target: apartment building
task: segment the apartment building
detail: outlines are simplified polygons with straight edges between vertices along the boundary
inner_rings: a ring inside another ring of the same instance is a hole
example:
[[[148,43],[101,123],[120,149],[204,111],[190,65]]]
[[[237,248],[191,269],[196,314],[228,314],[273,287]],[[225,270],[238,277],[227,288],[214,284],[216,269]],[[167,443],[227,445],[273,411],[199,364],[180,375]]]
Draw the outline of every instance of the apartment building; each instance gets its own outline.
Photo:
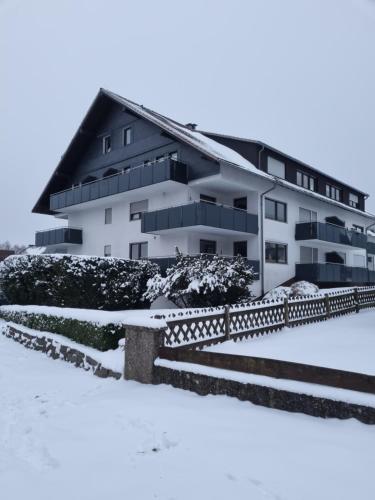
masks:
[[[253,291],[259,295],[273,287],[294,279],[305,279],[323,286],[343,286],[375,283],[375,239],[368,230],[375,220],[365,209],[367,194],[259,141],[234,137],[198,130],[194,123],[184,125],[107,90],[100,90],[32,211],[67,220],[66,227],[37,232],[35,245],[45,247],[48,253],[65,253],[119,257],[133,259],[148,258],[156,261],[164,268],[173,262],[177,250],[187,254],[216,254],[232,257],[239,254],[247,258],[259,276]]]

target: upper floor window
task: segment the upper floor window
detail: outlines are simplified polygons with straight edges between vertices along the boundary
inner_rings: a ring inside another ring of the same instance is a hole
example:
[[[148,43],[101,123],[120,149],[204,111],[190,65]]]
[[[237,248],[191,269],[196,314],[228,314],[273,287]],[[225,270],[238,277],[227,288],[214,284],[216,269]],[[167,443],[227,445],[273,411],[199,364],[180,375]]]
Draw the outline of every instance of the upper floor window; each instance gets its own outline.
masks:
[[[112,224],[112,208],[106,208],[105,211],[105,224]]]
[[[110,257],[111,255],[111,245],[105,245],[104,248],[104,257]]]
[[[132,221],[136,220],[140,220],[142,216],[142,213],[146,212],[148,209],[148,200],[143,200],[136,202],[130,203],[130,220]]]
[[[307,209],[300,207],[299,210],[299,222],[301,223],[305,223],[316,222],[317,220],[317,212]]]
[[[265,218],[283,222],[287,222],[287,206],[285,203],[277,201],[272,199],[266,198],[265,201]]]
[[[316,179],[312,176],[300,171],[297,171],[297,185],[303,187],[312,191],[315,191],[316,187],[315,185],[316,181]]]
[[[132,128],[130,127],[126,127],[128,128],[123,129],[123,144],[124,146],[128,145],[132,143]]]
[[[314,263],[318,262],[318,250],[317,248],[302,246],[300,248],[300,263]]]
[[[353,193],[349,193],[349,205],[354,208],[358,208],[359,206],[359,199],[358,195],[357,195]]]
[[[337,201],[341,201],[341,189],[338,188],[329,184],[326,184],[326,196],[332,199]]]
[[[111,150],[111,136],[109,135],[105,136],[104,136],[102,140],[103,142],[102,141],[103,154],[106,154],[110,152]]]
[[[272,157],[268,157],[267,160],[267,170],[269,174],[285,179],[285,163],[276,159]]]
[[[233,200],[233,207],[238,209],[247,210],[247,197],[240,197],[242,198],[237,198]]]

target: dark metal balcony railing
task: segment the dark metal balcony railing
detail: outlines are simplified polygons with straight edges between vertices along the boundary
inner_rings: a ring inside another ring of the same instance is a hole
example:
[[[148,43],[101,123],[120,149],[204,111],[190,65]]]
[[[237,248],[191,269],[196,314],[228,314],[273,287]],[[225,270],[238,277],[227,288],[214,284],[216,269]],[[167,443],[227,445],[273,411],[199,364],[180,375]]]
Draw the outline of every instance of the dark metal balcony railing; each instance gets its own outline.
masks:
[[[36,232],[35,239],[35,245],[41,247],[62,244],[82,244],[82,229],[78,228],[73,228],[62,227],[58,228]]]
[[[77,204],[86,202],[132,190],[170,180],[186,184],[188,181],[188,166],[176,160],[166,158],[161,161],[133,168],[121,173],[116,174],[71,188],[51,195],[50,198],[50,209],[53,211]]]
[[[368,253],[375,255],[375,242],[369,241],[367,243],[367,249]]]
[[[296,280],[304,280],[316,283],[337,283],[358,284],[375,283],[375,271],[371,271],[364,267],[352,267],[341,264],[333,263],[300,263],[296,265]]]
[[[367,244],[367,236],[354,230],[350,230],[345,228],[328,223],[318,222],[305,222],[296,224],[296,229],[295,236],[296,240],[305,240],[316,239],[332,243],[336,243],[361,248],[366,248]]]
[[[246,233],[258,234],[258,216],[247,212],[243,210],[208,202],[201,201],[199,202],[193,202],[188,204],[144,213],[142,216],[142,233],[156,233],[160,231],[172,229],[196,226],[205,226]]]

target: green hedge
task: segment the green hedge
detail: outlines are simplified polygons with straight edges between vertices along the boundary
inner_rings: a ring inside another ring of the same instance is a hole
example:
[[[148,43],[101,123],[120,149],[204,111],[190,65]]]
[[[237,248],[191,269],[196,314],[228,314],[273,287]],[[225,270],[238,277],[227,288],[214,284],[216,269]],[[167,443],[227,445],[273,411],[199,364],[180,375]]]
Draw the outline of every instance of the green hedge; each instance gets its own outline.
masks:
[[[0,317],[5,320],[24,325],[29,328],[41,331],[54,333],[62,335],[81,344],[103,351],[117,348],[119,340],[124,337],[124,327],[120,324],[114,324],[98,325],[97,323],[62,317],[34,313],[30,313],[23,311],[7,311],[0,308]]]
[[[29,305],[44,305],[49,306],[112,310],[136,309],[148,306],[148,302],[144,297],[148,280],[158,273],[159,269],[157,265],[145,260],[138,261],[109,257],[84,256],[47,254],[45,255],[18,255],[9,257],[0,264],[0,279],[5,296],[10,304]]]

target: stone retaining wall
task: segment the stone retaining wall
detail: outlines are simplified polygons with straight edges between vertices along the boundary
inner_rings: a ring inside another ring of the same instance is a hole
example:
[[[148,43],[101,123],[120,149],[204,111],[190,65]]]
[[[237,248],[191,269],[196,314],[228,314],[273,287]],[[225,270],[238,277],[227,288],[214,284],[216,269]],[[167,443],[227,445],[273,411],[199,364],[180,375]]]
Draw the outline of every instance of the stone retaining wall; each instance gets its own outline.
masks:
[[[201,395],[225,395],[238,398],[239,400],[252,402],[254,404],[286,411],[302,413],[316,417],[345,419],[354,418],[366,424],[375,424],[375,408],[323,398],[252,384],[247,384],[235,381],[182,371],[160,366],[154,366],[154,384],[168,384],[174,387],[191,391]]]
[[[57,341],[47,337],[34,335],[25,332],[12,326],[7,325],[4,332],[5,336],[12,339],[30,349],[40,351],[46,354],[53,359],[60,359],[73,364],[77,367],[91,372],[95,375],[102,378],[112,377],[119,380],[123,374],[111,370],[102,366],[99,362],[82,352],[74,348],[62,344]]]

